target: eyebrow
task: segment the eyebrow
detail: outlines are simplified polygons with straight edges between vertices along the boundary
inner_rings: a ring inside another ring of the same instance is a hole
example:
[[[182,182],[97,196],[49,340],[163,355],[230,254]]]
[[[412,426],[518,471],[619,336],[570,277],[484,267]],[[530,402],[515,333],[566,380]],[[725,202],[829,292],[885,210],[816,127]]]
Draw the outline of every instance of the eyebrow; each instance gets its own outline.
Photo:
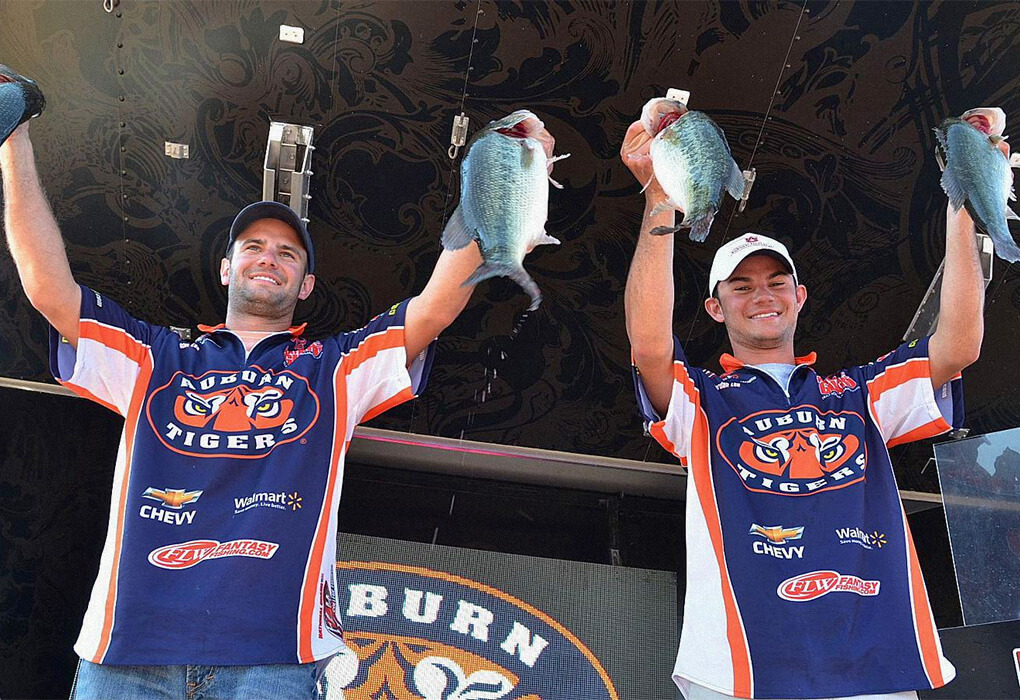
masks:
[[[750,282],[752,278],[746,276],[732,277],[725,281],[731,284],[735,284],[743,282]],[[773,272],[766,280],[771,280],[779,276],[787,276],[792,277],[792,273],[784,270]]]
[[[242,246],[249,243],[257,243],[264,246],[267,242],[266,239],[255,237],[251,237],[238,242]],[[299,252],[300,249],[289,244],[284,243],[279,245],[281,249],[293,252]]]

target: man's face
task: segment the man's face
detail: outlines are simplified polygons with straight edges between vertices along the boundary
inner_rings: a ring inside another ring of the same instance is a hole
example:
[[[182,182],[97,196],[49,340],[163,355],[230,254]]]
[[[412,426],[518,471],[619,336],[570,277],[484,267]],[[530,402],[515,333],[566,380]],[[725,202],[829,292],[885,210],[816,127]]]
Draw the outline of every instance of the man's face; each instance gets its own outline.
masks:
[[[717,285],[717,297],[705,300],[706,310],[717,322],[724,322],[733,345],[761,349],[772,349],[792,344],[799,312],[806,300],[806,287],[795,284],[793,276],[779,260],[768,254],[753,254],[742,260],[729,278]]]
[[[228,302],[231,308],[251,315],[275,318],[292,311],[298,300],[309,297],[314,285],[314,276],[305,274],[307,267],[307,253],[299,236],[287,223],[272,218],[254,221],[236,239],[229,259],[225,258],[221,264],[221,282],[228,287]]]

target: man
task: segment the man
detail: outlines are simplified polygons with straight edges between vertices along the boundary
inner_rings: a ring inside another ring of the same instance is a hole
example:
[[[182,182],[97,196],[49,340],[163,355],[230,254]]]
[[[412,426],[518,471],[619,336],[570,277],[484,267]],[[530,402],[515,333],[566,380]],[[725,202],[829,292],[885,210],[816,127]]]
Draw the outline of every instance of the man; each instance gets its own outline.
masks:
[[[628,131],[620,156],[645,189],[645,211],[627,284],[625,302],[639,401],[652,436],[688,467],[686,597],[674,679],[688,700],[729,698],[915,698],[914,689],[939,687],[954,678],[955,669],[943,656],[886,446],[938,435],[961,423],[960,371],[978,358],[983,332],[983,285],[973,223],[965,211],[948,211],[945,273],[938,330],[929,338],[907,343],[875,362],[822,378],[811,369],[815,356],[794,357],[794,331],[808,293],[785,246],[761,234],[747,234],[720,246],[711,268],[705,309],[714,320],[725,324],[733,352],[722,356],[722,376],[690,366],[671,329],[674,309],[673,235],[650,236],[652,228],[674,225],[674,212],[649,215],[666,197],[653,175],[648,153],[650,139],[638,121]]]
[[[296,303],[314,290],[314,250],[307,229],[294,211],[276,202],[259,202],[243,209],[232,224],[219,278],[228,288],[227,320],[192,343],[182,342],[174,332],[133,318],[107,296],[78,285],[73,279],[59,231],[39,182],[27,123],[20,124],[0,147],[7,241],[29,300],[51,324],[51,369],[61,384],[124,415],[125,425],[114,477],[110,525],[98,576],[75,650],[81,656],[75,698],[175,697],[200,691],[204,697],[314,698],[318,669],[344,646],[336,606],[335,547],[344,458],[355,425],[419,394],[431,363],[433,341],[464,309],[473,288],[460,286],[482,261],[476,245],[442,253],[424,292],[382,313],[361,330],[309,342],[292,323]],[[38,88],[13,72],[2,70],[0,85],[16,83],[30,98]],[[22,123],[33,114],[14,115]]]

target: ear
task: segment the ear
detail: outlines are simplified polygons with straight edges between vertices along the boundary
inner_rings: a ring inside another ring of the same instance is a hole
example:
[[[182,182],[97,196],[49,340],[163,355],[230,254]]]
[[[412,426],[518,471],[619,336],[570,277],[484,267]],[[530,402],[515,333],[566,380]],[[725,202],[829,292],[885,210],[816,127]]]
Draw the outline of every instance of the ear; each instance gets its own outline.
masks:
[[[803,307],[806,301],[807,297],[807,288],[803,285],[798,285],[796,289],[796,294],[797,306],[798,314]]]
[[[315,282],[315,278],[314,274],[306,274],[303,279],[300,287],[298,296],[299,300],[305,300],[310,296],[314,288]]]
[[[220,281],[223,286],[229,286],[230,269],[231,269],[229,258],[222,258],[220,266]]]
[[[720,301],[713,296],[707,298],[704,303],[705,308],[709,315],[717,322],[724,323],[725,319]]]

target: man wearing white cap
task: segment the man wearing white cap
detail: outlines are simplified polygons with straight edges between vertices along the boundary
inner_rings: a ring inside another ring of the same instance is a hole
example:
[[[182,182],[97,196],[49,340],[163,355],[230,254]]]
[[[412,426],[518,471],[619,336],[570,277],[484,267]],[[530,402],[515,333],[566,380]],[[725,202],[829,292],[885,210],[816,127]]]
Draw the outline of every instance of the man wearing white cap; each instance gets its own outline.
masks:
[[[673,678],[688,700],[717,700],[727,698],[916,698],[915,690],[939,687],[953,679],[956,670],[943,655],[886,447],[944,433],[962,422],[961,370],[978,359],[983,331],[983,286],[974,227],[965,210],[947,213],[946,260],[938,328],[933,336],[904,344],[877,361],[822,377],[813,370],[814,354],[795,358],[793,334],[808,292],[785,245],[760,233],[747,233],[720,246],[711,267],[705,307],[712,319],[725,324],[733,352],[721,356],[722,375],[691,366],[672,330],[674,305],[673,234],[651,235],[653,228],[674,226],[674,211],[650,214],[666,197],[654,177],[647,155],[650,140],[639,121],[628,132],[620,156],[645,188],[645,212],[626,288],[626,313],[640,407],[651,435],[687,467],[686,532],[686,585],[681,638]]]

